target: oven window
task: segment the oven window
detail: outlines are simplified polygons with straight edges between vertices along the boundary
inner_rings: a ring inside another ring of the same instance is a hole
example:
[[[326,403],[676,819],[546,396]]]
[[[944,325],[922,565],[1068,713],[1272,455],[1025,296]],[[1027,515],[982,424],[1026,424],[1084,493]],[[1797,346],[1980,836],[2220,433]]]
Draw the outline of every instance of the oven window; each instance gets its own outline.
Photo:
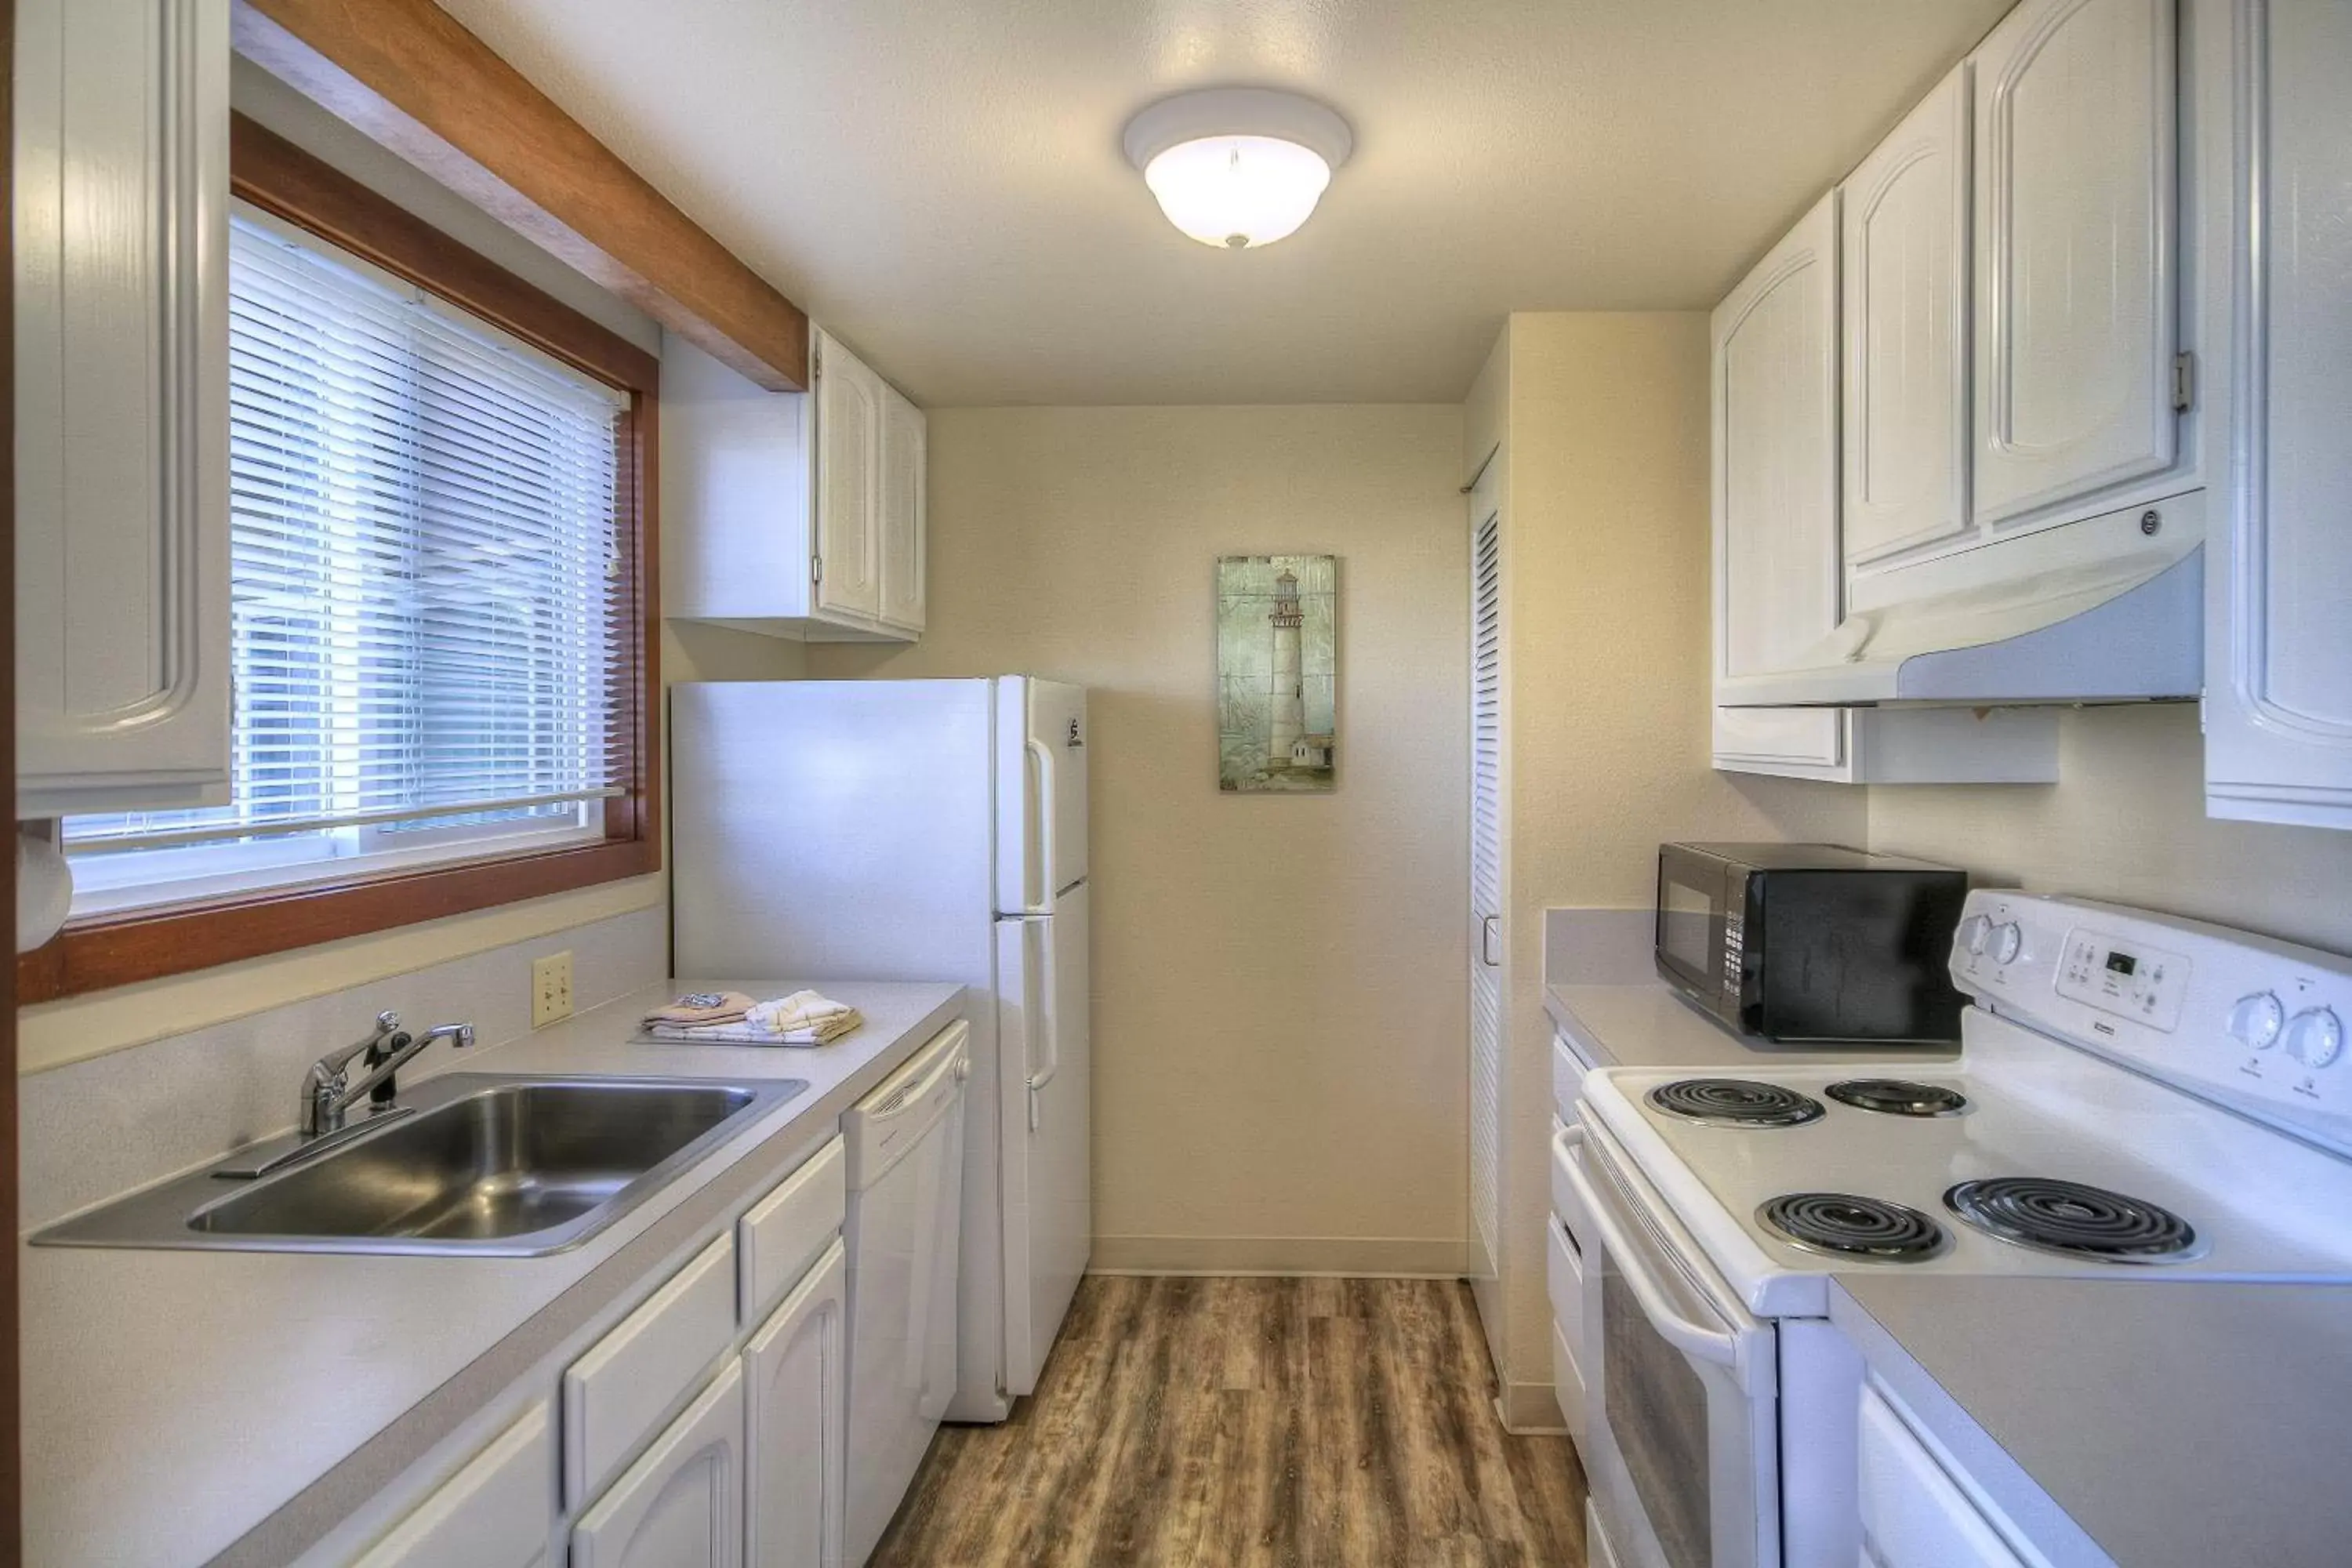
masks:
[[[1709,895],[1670,877],[1661,880],[1665,903],[1659,913],[1659,941],[1667,957],[1697,975],[1712,975],[1715,972],[1715,900]]]
[[[1667,1562],[1680,1568],[1701,1568],[1711,1561],[1711,1499],[1707,1389],[1682,1353],[1658,1335],[1616,1270],[1610,1267],[1602,1276],[1603,1388],[1608,1431],[1621,1457]]]

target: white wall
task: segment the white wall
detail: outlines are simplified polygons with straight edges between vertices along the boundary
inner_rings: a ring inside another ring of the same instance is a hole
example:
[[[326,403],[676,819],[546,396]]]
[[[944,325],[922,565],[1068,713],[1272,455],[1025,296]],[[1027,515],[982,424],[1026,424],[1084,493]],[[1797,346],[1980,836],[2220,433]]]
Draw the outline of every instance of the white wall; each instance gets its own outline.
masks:
[[[1207,1269],[1458,1270],[1465,1209],[1464,1105],[1466,575],[1456,474],[1461,412],[1451,406],[942,409],[930,415],[930,595],[925,639],[904,650],[813,645],[811,676],[940,676],[1028,671],[1090,688],[1097,1266]],[[1218,554],[1332,552],[1341,559],[1339,787],[1330,795],[1223,795],[1218,791],[1212,601]]]
[[[1872,847],[1939,859],[1967,868],[1983,880],[2099,898],[2255,931],[2279,938],[2352,954],[2352,833],[2209,819],[2203,809],[2201,740],[2194,704],[2083,710],[2062,718],[2060,782],[2049,786],[1875,787],[1869,792],[1869,836]]]

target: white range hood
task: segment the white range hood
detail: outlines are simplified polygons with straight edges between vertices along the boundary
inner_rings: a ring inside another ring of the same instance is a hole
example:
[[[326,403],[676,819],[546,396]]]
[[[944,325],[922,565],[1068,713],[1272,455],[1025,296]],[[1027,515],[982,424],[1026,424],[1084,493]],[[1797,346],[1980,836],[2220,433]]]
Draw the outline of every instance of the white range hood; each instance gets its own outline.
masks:
[[[2194,490],[2154,503],[1994,542],[1965,552],[1853,582],[1846,618],[1786,672],[1718,679],[1716,700],[1727,707],[1865,706],[1899,702],[1972,706],[2174,700],[2198,697],[2202,688],[2204,492]]]

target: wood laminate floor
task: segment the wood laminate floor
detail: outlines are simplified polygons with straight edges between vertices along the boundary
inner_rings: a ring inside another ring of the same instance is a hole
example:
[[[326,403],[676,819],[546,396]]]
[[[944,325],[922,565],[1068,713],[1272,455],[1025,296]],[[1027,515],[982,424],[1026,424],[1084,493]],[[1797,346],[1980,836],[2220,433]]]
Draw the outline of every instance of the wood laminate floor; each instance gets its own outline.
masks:
[[[894,1568],[958,1565],[1302,1565],[1306,1568],[1580,1566],[1584,1479],[1568,1439],[1508,1436],[1495,1415],[1491,1370],[1467,1287],[1454,1280],[1090,1278],[1084,1281],[1035,1394],[1001,1426],[944,1427],[871,1563]]]

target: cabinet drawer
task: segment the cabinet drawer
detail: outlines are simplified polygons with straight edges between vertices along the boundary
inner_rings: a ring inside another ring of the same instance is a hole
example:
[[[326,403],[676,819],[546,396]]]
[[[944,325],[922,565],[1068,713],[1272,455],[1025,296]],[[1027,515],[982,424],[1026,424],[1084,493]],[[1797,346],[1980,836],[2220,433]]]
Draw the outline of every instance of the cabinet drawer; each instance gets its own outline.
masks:
[[[837,1135],[743,1215],[737,1227],[740,1319],[745,1326],[759,1322],[821,1256],[830,1240],[842,1227],[845,1212],[845,1155],[844,1141]]]
[[[548,1404],[542,1400],[448,1480],[356,1563],[355,1568],[533,1568],[546,1563],[554,1510],[555,1437]]]
[[[2024,1568],[2023,1562],[1944,1469],[1906,1422],[1874,1389],[1865,1387],[1862,1395],[1858,1443],[1860,1509],[1865,1560],[1892,1568]]]
[[[1566,1229],[1573,1250],[1580,1249],[1593,1226],[1569,1175],[1567,1165],[1578,1157],[1574,1152],[1582,1141],[1583,1131],[1580,1124],[1564,1124],[1556,1119],[1552,1125],[1551,1163],[1549,1169],[1552,1211]]]
[[[600,1490],[666,1421],[684,1405],[707,1370],[732,1340],[737,1321],[733,1238],[722,1235],[565,1372],[562,1389],[564,1500],[567,1507],[576,1507]]]
[[[575,1525],[571,1544],[570,1568],[740,1568],[743,1544],[745,1382],[740,1362],[731,1360],[645,1454]]]

